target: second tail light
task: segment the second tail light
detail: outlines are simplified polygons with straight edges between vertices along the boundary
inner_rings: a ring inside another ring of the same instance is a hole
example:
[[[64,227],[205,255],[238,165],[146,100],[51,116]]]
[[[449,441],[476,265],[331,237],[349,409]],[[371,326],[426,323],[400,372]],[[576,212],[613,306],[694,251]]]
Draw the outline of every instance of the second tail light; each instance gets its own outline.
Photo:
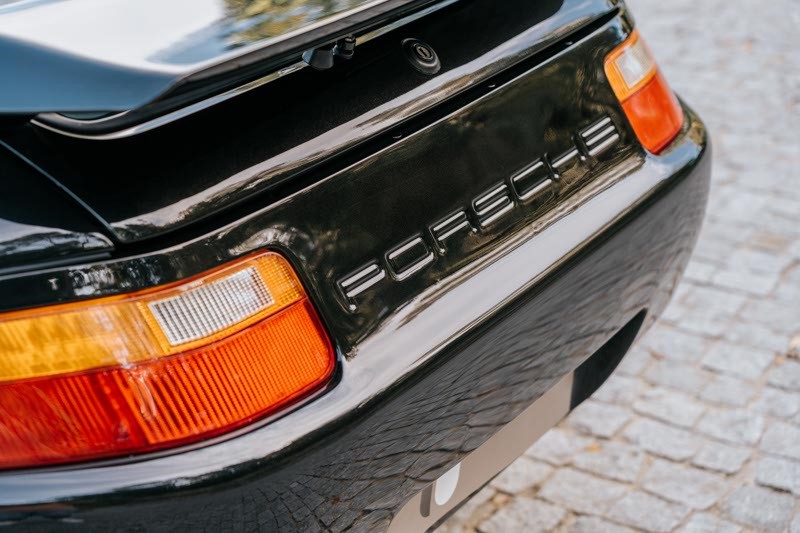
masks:
[[[605,72],[613,91],[621,103],[624,111],[633,129],[643,146],[652,153],[656,154],[662,151],[679,133],[684,120],[682,107],[660,71],[649,49],[635,30],[629,38],[609,54],[605,61]]]

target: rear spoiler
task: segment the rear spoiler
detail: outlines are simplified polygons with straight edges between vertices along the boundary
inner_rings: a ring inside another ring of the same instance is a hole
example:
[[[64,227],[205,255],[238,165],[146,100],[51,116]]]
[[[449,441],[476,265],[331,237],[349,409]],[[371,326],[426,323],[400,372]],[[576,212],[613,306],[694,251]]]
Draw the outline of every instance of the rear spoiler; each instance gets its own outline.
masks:
[[[323,56],[345,38],[350,48],[383,32],[380,28],[397,26],[457,0],[352,0],[347,8],[305,25],[289,26],[283,33],[254,41],[233,50],[228,49],[195,63],[177,63],[149,68],[140,61],[105,61],[76,54],[71,50],[20,38],[12,31],[4,31],[3,25],[10,27],[14,20],[3,20],[9,9],[0,8],[0,62],[10,83],[0,84],[0,115],[31,116],[36,124],[72,136],[97,139],[117,138],[140,133],[190,114],[311,64],[319,69],[331,64]],[[46,12],[47,6],[39,3],[38,7]],[[322,57],[314,51],[323,51]]]

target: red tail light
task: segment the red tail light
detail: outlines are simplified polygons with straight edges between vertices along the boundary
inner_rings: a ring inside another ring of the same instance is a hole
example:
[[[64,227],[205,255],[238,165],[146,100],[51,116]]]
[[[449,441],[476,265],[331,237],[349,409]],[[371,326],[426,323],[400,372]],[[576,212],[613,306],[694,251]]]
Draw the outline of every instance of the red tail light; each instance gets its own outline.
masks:
[[[615,94],[622,104],[623,109],[633,129],[643,146],[649,151],[656,154],[663,150],[679,133],[684,120],[682,107],[659,70],[651,53],[635,30],[629,38],[608,55],[605,61],[605,72]]]
[[[0,315],[0,350],[5,362],[0,367],[0,468],[11,468],[70,462],[146,452],[194,442],[231,431],[277,411],[327,383],[335,365],[332,346],[312,306],[288,263],[275,253],[266,253],[182,283],[136,294]]]

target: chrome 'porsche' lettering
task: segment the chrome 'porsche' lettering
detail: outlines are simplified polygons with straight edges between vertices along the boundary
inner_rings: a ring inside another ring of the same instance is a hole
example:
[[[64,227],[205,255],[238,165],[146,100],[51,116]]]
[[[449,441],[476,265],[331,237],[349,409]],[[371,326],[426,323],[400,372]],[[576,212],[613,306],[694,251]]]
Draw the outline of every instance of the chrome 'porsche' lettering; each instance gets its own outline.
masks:
[[[439,253],[444,254],[447,250],[446,244],[447,240],[456,234],[465,231],[472,231],[473,229],[469,221],[466,210],[462,210],[448,216],[431,226],[431,233],[438,246]]]
[[[473,201],[473,207],[479,221],[480,226],[484,228],[510,212],[513,208],[514,204],[510,195],[507,184],[503,183],[481,196],[477,198]]]
[[[471,232],[482,232],[510,213],[518,206],[542,205],[555,196],[557,187],[562,177],[587,159],[600,155],[618,142],[620,135],[610,117],[603,117],[577,133],[577,144],[553,156],[546,154],[506,180],[499,182],[473,199],[469,207],[449,214],[430,225],[427,234],[417,234],[391,248],[380,260],[375,260],[340,278],[337,284],[351,311],[356,309],[357,297],[386,278],[398,281],[404,280],[435,262],[437,256],[444,256],[448,251],[448,245]]]
[[[407,242],[398,246],[386,254],[386,259],[389,266],[395,279],[400,280],[405,279],[421,269],[425,266],[434,261],[435,257],[433,251],[431,251],[423,238],[418,235]]]
[[[376,264],[378,263],[374,262],[355,272],[351,275],[340,281],[339,284],[347,298],[353,298],[360,294],[375,284],[383,279],[386,275],[385,271]]]

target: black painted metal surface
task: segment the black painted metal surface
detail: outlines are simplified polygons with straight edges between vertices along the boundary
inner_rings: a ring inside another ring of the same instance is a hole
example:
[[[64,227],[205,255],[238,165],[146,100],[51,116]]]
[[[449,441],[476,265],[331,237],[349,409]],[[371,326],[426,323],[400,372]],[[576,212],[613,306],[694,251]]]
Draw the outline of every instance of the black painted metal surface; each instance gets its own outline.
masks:
[[[71,112],[107,112],[134,110],[117,123],[127,124],[198,100],[259,77],[265,72],[300,59],[302,52],[349,34],[383,24],[429,4],[435,0],[305,0],[285,2],[268,2],[225,0],[175,1],[171,2],[118,0],[96,4],[74,0],[55,2],[40,0],[4,2],[0,9],[0,64],[8,78],[15,82],[0,85],[0,113],[29,114],[52,111]]]
[[[0,146],[0,275],[34,267],[43,263],[54,265],[67,261],[84,260],[106,256],[113,248],[111,241],[103,235],[102,227],[79,205],[45,178]]]
[[[98,530],[124,523],[130,529],[195,530],[199,529],[340,530],[352,527],[361,532],[385,528],[395,510],[462,457],[474,449],[549,388],[560,376],[572,370],[642,309],[657,313],[667,301],[689,258],[703,214],[708,187],[709,159],[706,155],[646,205],[630,215],[582,254],[446,351],[410,379],[383,394],[374,403],[350,413],[332,427],[276,457],[245,466],[239,471],[210,472],[198,488],[180,490],[167,482],[157,489],[113,494],[34,509],[3,509],[5,518],[39,516],[40,526]],[[99,469],[87,472],[86,479],[98,482],[110,473]],[[9,480],[0,477],[0,487],[9,488]],[[73,524],[58,521],[65,516],[77,521]]]
[[[124,258],[0,282],[0,308],[7,309],[132,291],[184,278],[261,247],[274,246],[287,250],[313,291],[318,289],[321,311],[337,317],[347,305],[336,291],[329,290],[347,273],[371,261],[458,209],[470,209],[474,200],[510,178],[543,157],[554,159],[575,147],[578,131],[608,115],[620,130],[621,141],[597,157],[583,157],[562,170],[557,192],[545,202],[523,200],[503,220],[451,242],[453,248],[430,267],[402,284],[386,284],[379,298],[363,298],[357,313],[335,323],[334,328],[346,352],[389,313],[432,284],[481,257],[561,202],[592,183],[591,178],[627,160],[628,165],[640,164],[644,157],[602,73],[602,56],[624,38],[626,24],[618,18],[579,43],[488,92],[475,101],[438,119],[435,123],[394,142],[390,146],[300,190],[290,190],[258,210],[205,235],[156,253],[146,253],[132,260]],[[108,204],[138,206],[137,183],[105,174]],[[188,195],[179,204],[191,210],[196,199]],[[168,197],[171,182],[164,176],[159,181]],[[158,167],[160,159],[144,158]],[[220,225],[227,219],[220,217],[213,221]],[[472,224],[478,228],[481,222],[473,217]]]
[[[307,69],[184,120],[129,139],[93,141],[66,138],[31,125],[14,130],[5,136],[9,143],[49,172],[106,218],[120,241],[131,242],[149,238],[206,219],[208,224],[218,224],[220,213],[249,199],[251,207],[264,205],[287,193],[274,188],[287,180],[307,183],[337,171],[443,115],[442,105],[461,96],[461,104],[489,91],[491,76],[520,74],[565,46],[558,39],[613,11],[609,0],[555,0],[506,2],[501,10],[493,0],[473,0],[456,4],[363,45],[354,58],[324,73]],[[407,37],[420,38],[435,48],[443,67],[435,76],[420,73],[408,62],[401,43]],[[544,109],[531,116],[531,121],[547,119]],[[559,124],[542,124],[555,130]],[[449,110],[459,108],[454,101]]]
[[[140,244],[120,243],[113,258],[0,276],[0,310],[93,298],[173,282],[262,248],[279,249],[294,264],[321,314],[342,359],[338,381],[327,394],[275,421],[196,447],[90,465],[0,473],[0,518],[32,527],[103,529],[125,524],[134,529],[372,529],[386,527],[393,513],[410,497],[491,436],[643,310],[651,322],[662,309],[689,259],[705,206],[710,166],[705,128],[688,108],[686,126],[672,146],[656,158],[639,147],[603,75],[602,60],[632,29],[625,15],[603,19],[611,4],[594,0],[560,3],[529,33],[523,20],[509,36],[486,34],[479,63],[448,64],[451,54],[426,32],[452,24],[479,24],[468,16],[432,20],[415,35],[434,47],[442,62],[441,79],[418,73],[395,94],[388,88],[409,66],[400,46],[376,49],[374,59],[315,88],[323,95],[341,95],[325,108],[294,106],[311,91],[259,107],[255,97],[125,144],[120,150],[49,137],[28,127],[7,127],[3,138],[44,166],[115,225],[112,235]],[[620,137],[604,151],[591,154],[586,133],[607,119]],[[348,295],[346,278],[370,264],[387,274],[362,292]],[[379,106],[409,96],[432,99],[409,116],[399,107]],[[288,143],[273,149],[289,158],[278,164],[269,157],[273,129]],[[283,103],[299,123],[273,121],[268,113]],[[349,132],[345,143],[320,141],[320,132]],[[263,173],[240,174],[242,164],[269,166]],[[577,42],[552,41],[565,25]],[[446,239],[452,220],[467,225]],[[366,109],[384,110],[358,123]],[[497,4],[475,0],[470,5],[487,9]],[[361,76],[380,72],[372,86]],[[240,128],[213,129],[226,121]],[[364,93],[350,94],[355,86],[371,88]],[[272,91],[296,89],[291,83]]]

